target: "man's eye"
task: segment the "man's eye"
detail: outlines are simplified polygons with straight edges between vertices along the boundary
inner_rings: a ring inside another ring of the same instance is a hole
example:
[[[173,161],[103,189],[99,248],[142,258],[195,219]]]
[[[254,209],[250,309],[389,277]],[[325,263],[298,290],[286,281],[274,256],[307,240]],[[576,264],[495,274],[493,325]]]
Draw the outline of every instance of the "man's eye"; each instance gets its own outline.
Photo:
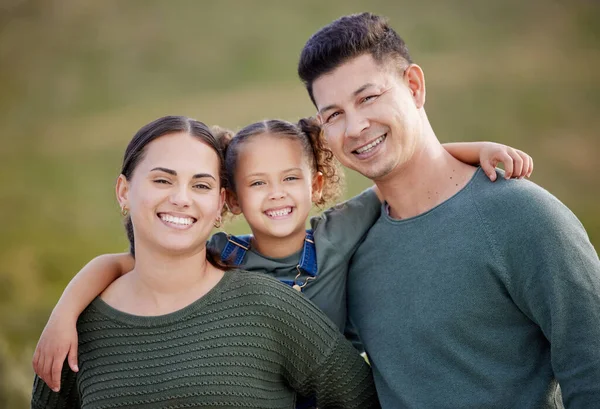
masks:
[[[328,116],[326,122],[329,122],[334,119],[342,113],[338,111],[337,111]]]
[[[364,98],[363,98],[362,102],[367,102],[374,99],[378,97],[378,95],[371,95],[369,96],[368,96]]]

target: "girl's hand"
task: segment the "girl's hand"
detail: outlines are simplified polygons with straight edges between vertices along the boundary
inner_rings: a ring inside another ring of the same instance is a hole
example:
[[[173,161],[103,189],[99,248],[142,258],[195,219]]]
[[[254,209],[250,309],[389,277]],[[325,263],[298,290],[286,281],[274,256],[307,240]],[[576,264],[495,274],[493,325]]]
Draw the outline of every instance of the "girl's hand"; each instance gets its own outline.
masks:
[[[58,392],[60,388],[61,375],[65,358],[68,354],[68,362],[70,367],[74,372],[78,372],[77,358],[78,342],[78,337],[75,320],[62,320],[55,318],[53,313],[45,327],[39,340],[33,358],[33,368],[35,372],[53,391]]]
[[[505,145],[491,142],[487,142],[480,152],[480,165],[491,181],[495,181],[497,176],[495,169],[498,163],[503,163],[505,171],[505,179],[516,178],[530,177],[533,170],[533,160],[529,155],[522,151]]]

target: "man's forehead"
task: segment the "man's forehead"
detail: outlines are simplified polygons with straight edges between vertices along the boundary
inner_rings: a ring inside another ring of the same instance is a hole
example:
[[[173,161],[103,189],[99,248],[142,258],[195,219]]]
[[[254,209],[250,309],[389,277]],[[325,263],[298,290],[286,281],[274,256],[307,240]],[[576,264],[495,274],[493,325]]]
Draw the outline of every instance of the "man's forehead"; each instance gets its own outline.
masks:
[[[318,110],[321,111],[331,104],[340,103],[342,99],[347,99],[360,92],[371,87],[377,87],[382,85],[385,80],[385,67],[375,61],[371,55],[366,54],[354,58],[342,64],[329,73],[323,75],[316,79],[313,84],[313,93]]]

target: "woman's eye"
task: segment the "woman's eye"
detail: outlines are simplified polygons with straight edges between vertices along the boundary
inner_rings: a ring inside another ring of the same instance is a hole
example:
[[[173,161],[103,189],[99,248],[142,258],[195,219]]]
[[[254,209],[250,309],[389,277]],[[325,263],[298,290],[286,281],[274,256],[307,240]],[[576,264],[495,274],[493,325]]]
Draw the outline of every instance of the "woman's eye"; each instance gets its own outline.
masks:
[[[162,184],[170,184],[170,182],[164,179],[157,179],[153,181],[155,182],[153,183]]]
[[[212,188],[209,185],[205,184],[197,184],[193,186],[194,188],[199,189],[204,189],[209,190]]]

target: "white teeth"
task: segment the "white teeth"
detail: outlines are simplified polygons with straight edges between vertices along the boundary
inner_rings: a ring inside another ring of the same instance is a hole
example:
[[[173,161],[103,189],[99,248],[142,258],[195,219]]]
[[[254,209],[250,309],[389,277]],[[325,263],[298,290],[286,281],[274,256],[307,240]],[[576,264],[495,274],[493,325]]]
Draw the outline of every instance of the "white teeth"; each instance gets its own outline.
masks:
[[[268,216],[273,217],[279,217],[287,215],[290,213],[291,213],[292,209],[291,207],[289,207],[285,208],[276,210],[271,210],[266,212]]]
[[[359,154],[370,151],[372,149],[376,146],[380,144],[385,139],[386,135],[387,134],[385,134],[380,137],[376,139],[376,140],[365,146],[355,150]]]
[[[161,214],[160,217],[162,220],[170,223],[182,225],[190,225],[194,223],[194,220],[191,218],[186,218],[174,216],[167,214]]]

